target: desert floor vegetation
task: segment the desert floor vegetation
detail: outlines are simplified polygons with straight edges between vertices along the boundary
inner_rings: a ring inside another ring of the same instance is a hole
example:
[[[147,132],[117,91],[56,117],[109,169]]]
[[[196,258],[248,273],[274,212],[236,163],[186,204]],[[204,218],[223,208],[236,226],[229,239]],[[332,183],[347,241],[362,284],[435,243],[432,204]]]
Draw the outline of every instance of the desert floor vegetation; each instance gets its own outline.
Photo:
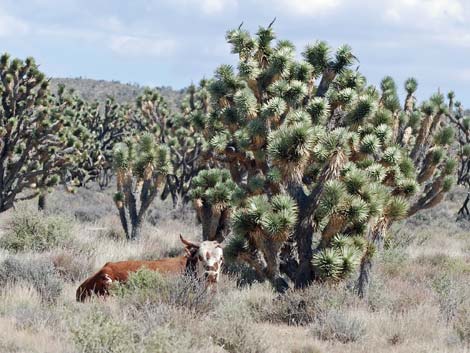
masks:
[[[16,208],[0,215],[0,352],[6,352],[255,352],[283,352],[302,353],[335,352],[463,352],[470,348],[470,229],[468,222],[455,223],[455,213],[463,193],[453,192],[437,207],[394,225],[381,253],[376,257],[369,290],[363,299],[358,298],[352,287],[354,276],[348,282],[316,284],[304,290],[291,290],[283,295],[275,293],[270,284],[250,280],[248,270],[228,265],[232,272],[224,275],[217,294],[206,293],[203,285],[196,280],[183,277],[163,277],[155,273],[143,271],[136,273],[127,284],[116,287],[113,296],[105,300],[96,299],[84,304],[75,302],[75,289],[81,281],[108,261],[127,259],[148,259],[179,255],[182,250],[178,237],[179,232],[191,239],[198,239],[200,230],[191,211],[175,212],[170,203],[160,203],[152,211],[143,227],[141,239],[128,242],[122,232],[110,193],[81,189],[72,197],[58,188],[50,197],[48,211],[36,211],[35,202],[20,202]]]

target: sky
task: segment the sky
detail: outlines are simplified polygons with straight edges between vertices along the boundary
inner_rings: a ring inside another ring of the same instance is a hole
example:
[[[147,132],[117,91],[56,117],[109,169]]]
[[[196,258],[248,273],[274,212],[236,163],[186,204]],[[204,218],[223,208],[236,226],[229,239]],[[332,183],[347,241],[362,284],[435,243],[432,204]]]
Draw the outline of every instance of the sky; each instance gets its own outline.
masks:
[[[153,86],[171,86],[177,90],[212,74],[220,64],[235,64],[236,60],[225,40],[225,32],[240,25],[254,33],[261,26],[266,26],[276,17],[274,28],[278,38],[292,40],[300,54],[308,43],[324,39],[334,48],[345,43],[350,45],[359,61],[360,70],[372,84],[378,84],[385,75],[393,76],[401,89],[404,79],[413,76],[419,81],[418,98],[424,100],[439,89],[443,92],[453,90],[466,107],[470,107],[470,0],[130,0],[0,0],[0,52],[9,52],[12,56],[22,58],[33,56],[47,75],[53,77],[81,77],[109,80]]]

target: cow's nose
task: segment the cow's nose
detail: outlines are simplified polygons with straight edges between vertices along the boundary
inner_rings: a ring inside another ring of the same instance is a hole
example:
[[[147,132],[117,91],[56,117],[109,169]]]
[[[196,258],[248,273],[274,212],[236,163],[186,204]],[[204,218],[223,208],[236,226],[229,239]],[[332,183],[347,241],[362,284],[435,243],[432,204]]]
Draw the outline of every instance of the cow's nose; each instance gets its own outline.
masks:
[[[213,272],[206,272],[204,273],[205,279],[206,281],[210,283],[216,283],[217,281],[218,276],[217,273]]]
[[[217,272],[219,268],[219,264],[216,262],[211,265],[207,264],[206,266],[205,264],[205,269],[206,271],[210,271]]]

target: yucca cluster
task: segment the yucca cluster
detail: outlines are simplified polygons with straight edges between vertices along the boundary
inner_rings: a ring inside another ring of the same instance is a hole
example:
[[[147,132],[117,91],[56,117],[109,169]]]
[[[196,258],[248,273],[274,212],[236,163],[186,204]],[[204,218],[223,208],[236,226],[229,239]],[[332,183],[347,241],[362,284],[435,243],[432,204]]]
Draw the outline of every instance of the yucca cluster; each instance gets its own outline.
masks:
[[[131,135],[134,129],[131,123],[133,115],[132,109],[127,105],[118,105],[111,96],[104,103],[84,101],[72,89],[66,90],[65,85],[59,85],[57,92],[54,96],[54,106],[70,119],[69,125],[74,135],[81,136],[82,146],[82,158],[67,169],[65,176],[68,185],[84,186],[91,181],[97,181],[102,189],[108,187],[112,173],[112,154],[113,146]]]
[[[163,98],[156,90],[147,89],[137,99],[135,107],[129,114],[127,124],[131,126],[131,136],[122,143],[115,146],[113,159],[117,180],[117,192],[115,196],[115,201],[126,236],[130,239],[139,238],[141,226],[146,214],[154,199],[159,196],[163,199],[171,195],[174,206],[182,206],[189,201],[189,194],[193,179],[200,169],[199,160],[202,149],[202,143],[200,135],[189,123],[184,105],[180,114],[170,113],[167,102]]]
[[[19,59],[11,59],[8,54],[3,54],[0,58],[0,170],[0,213],[13,207],[15,201],[34,198],[45,195],[48,189],[58,183],[63,173],[83,157],[80,151],[86,138],[81,131],[75,131],[71,126],[71,119],[55,104],[54,99],[50,94],[48,84],[44,74],[40,72],[33,58],[28,58],[23,61]]]
[[[221,65],[213,77],[190,86],[178,112],[173,112],[157,90],[146,89],[134,104],[118,105],[110,98],[103,104],[84,101],[62,86],[55,95],[50,94],[47,81],[32,59],[22,61],[3,55],[0,59],[0,212],[12,207],[15,200],[43,195],[60,180],[80,187],[90,180],[97,180],[106,188],[113,170],[117,180],[117,191],[114,198],[125,233],[129,239],[138,238],[143,220],[154,199],[171,197],[175,206],[182,206],[192,200],[202,226],[203,240],[226,241],[225,257],[246,263],[281,292],[291,285],[302,287],[315,281],[340,280],[359,270],[358,291],[362,294],[368,280],[374,252],[380,248],[390,224],[439,203],[452,185],[457,164],[453,157],[455,151],[459,158],[458,182],[468,184],[469,152],[469,120],[452,92],[445,97],[440,92],[418,105],[416,98],[417,81],[411,77],[404,84],[406,101],[400,102],[397,85],[391,77],[385,77],[379,87],[372,86],[354,66],[357,60],[349,46],[344,45],[333,51],[327,43],[320,41],[306,47],[299,61],[293,43],[276,39],[271,25],[252,35],[241,27],[227,32],[227,40],[238,57],[237,67]]]
[[[449,146],[453,141],[453,130],[447,125],[449,112],[440,93],[418,107],[414,94],[417,88],[416,80],[410,79],[405,82],[407,97],[402,107],[393,78],[385,77],[379,89],[367,84],[365,77],[352,67],[356,60],[349,46],[341,46],[334,53],[325,41],[306,46],[301,60],[297,60],[294,45],[286,40],[275,41],[275,34],[270,26],[259,30],[254,37],[242,27],[228,32],[227,39],[239,60],[236,68],[229,65],[219,66],[212,80],[204,80],[194,95],[200,94],[203,103],[189,116],[205,140],[205,153],[214,168],[224,169],[200,172],[192,196],[198,206],[219,210],[221,203],[230,215],[232,235],[228,240],[226,256],[246,262],[254,268],[260,276],[269,280],[280,290],[287,289],[289,279],[299,288],[315,280],[340,279],[349,275],[372,256],[375,247],[381,243],[391,223],[437,203],[452,184],[455,162],[449,154]]]
[[[114,200],[117,207],[123,228],[128,239],[135,239],[139,237],[143,220],[149,207],[158,194],[159,189],[164,183],[165,178],[171,171],[171,167],[170,152],[167,146],[157,142],[153,134],[147,133],[140,136],[117,145],[114,150],[114,163],[116,172],[117,186],[117,191],[114,196]]]

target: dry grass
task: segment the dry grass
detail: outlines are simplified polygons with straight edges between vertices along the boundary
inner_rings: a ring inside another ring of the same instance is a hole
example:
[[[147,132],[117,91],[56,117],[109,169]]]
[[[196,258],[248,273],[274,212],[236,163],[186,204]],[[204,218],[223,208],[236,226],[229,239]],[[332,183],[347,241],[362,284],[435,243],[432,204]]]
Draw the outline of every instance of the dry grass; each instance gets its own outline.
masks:
[[[182,249],[178,237],[179,232],[197,240],[200,229],[189,212],[180,217],[167,205],[157,204],[138,241],[124,241],[109,193],[102,194],[92,190],[85,190],[74,196],[56,192],[49,200],[49,216],[67,224],[72,240],[52,242],[41,248],[41,253],[25,248],[19,251],[0,249],[0,262],[3,266],[0,276],[0,352],[104,352],[238,352],[242,353],[399,352],[470,352],[470,226],[454,223],[453,215],[458,204],[450,200],[436,209],[425,212],[393,228],[384,253],[376,260],[368,297],[361,301],[353,294],[349,282],[338,285],[317,285],[302,291],[292,291],[280,297],[266,284],[238,287],[236,278],[224,276],[217,295],[210,300],[199,293],[199,287],[183,277],[141,282],[151,286],[142,288],[138,279],[111,299],[81,304],[74,302],[75,290],[80,281],[107,262],[124,259],[147,259],[178,255]],[[0,215],[0,237],[4,236],[8,223],[18,215],[12,211]]]

